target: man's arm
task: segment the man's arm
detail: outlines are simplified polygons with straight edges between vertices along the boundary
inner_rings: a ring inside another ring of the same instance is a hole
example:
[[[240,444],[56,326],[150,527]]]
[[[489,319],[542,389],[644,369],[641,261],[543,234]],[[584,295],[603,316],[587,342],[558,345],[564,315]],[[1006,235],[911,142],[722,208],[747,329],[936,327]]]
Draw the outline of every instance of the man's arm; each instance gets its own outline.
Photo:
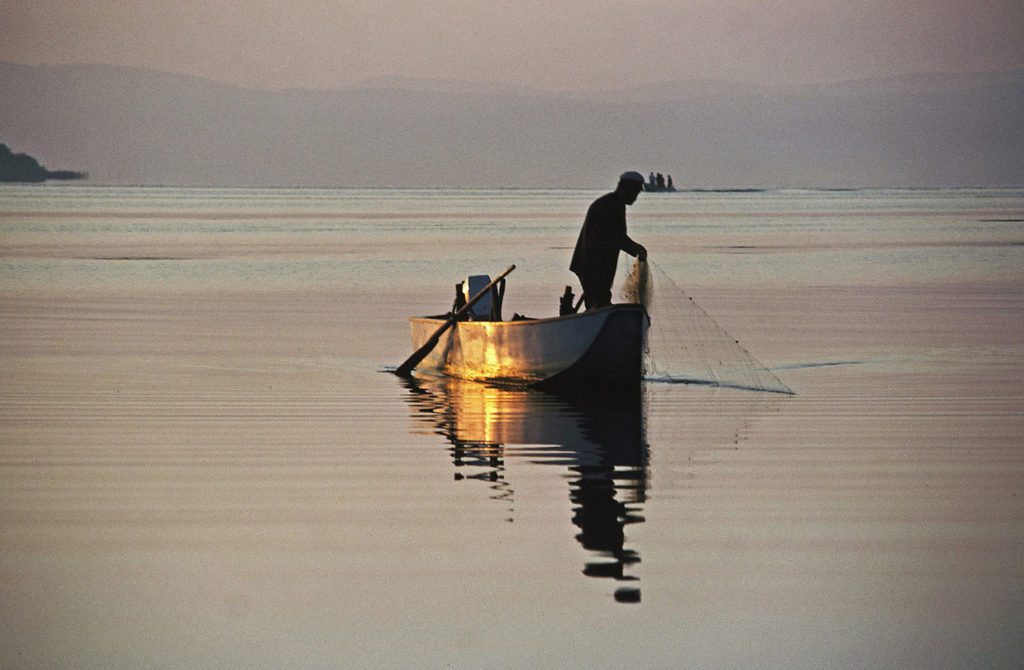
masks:
[[[621,237],[619,244],[620,248],[631,256],[637,257],[642,261],[646,261],[647,255],[647,251],[645,247],[631,239],[628,235],[624,234]]]

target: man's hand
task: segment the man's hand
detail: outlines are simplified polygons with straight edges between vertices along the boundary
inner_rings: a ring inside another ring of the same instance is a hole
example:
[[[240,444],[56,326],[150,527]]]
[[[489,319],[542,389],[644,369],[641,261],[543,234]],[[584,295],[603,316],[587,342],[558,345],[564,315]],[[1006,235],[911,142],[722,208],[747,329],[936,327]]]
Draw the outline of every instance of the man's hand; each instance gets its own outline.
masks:
[[[639,244],[639,252],[637,257],[641,262],[645,262],[647,259],[647,252],[646,248]]]

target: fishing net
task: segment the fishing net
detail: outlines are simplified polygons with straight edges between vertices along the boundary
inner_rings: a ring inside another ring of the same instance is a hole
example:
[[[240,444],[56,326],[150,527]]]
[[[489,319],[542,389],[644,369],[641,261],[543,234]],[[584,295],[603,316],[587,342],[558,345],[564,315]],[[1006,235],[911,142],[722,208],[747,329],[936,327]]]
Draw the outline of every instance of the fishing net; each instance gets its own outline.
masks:
[[[651,317],[645,361],[646,379],[657,382],[697,384],[790,394],[792,390],[719,325],[712,317],[655,264],[636,260],[633,264],[620,292],[621,301],[644,305]],[[657,281],[652,277],[651,266],[655,270]]]
[[[633,263],[630,271],[621,289],[621,301],[627,303],[641,304],[650,311],[652,299],[651,290],[651,277],[648,262],[637,259]]]

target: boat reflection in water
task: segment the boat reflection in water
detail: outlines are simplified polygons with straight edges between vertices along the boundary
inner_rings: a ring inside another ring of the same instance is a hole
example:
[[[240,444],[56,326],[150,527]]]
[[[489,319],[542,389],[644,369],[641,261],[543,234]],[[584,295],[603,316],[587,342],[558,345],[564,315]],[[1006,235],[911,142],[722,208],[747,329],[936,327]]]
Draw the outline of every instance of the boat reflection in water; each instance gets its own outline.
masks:
[[[476,479],[488,482],[498,499],[510,499],[512,488],[507,478],[509,462],[517,460],[566,468],[569,481],[569,495],[573,508],[572,522],[581,530],[575,537],[593,555],[582,571],[589,576],[627,582],[615,590],[615,599],[621,602],[640,602],[640,590],[630,568],[641,561],[637,552],[626,545],[625,526],[645,520],[640,514],[647,487],[647,445],[645,441],[640,385],[620,394],[558,396],[529,388],[505,388],[452,378],[411,378],[404,381],[410,392],[409,400],[417,427],[446,437],[458,480]]]

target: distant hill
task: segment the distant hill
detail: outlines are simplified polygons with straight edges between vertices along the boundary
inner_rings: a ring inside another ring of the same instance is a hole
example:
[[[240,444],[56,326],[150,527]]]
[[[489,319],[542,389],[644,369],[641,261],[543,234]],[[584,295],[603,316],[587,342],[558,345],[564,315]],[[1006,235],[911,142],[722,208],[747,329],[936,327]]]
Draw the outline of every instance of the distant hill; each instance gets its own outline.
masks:
[[[43,162],[89,166],[91,182],[121,184],[299,186],[607,187],[624,168],[672,174],[677,188],[1024,186],[1024,70],[974,75],[930,75],[789,88],[738,87],[726,82],[668,82],[635,90],[563,95],[489,84],[385,79],[342,90],[248,90],[188,76],[112,66],[28,66],[0,62],[0,135],[15,146],[30,146]]]
[[[85,173],[64,170],[58,171],[51,171],[43,167],[35,158],[23,153],[14,154],[7,145],[0,143],[0,182],[42,182],[48,180],[72,180],[85,178]]]

